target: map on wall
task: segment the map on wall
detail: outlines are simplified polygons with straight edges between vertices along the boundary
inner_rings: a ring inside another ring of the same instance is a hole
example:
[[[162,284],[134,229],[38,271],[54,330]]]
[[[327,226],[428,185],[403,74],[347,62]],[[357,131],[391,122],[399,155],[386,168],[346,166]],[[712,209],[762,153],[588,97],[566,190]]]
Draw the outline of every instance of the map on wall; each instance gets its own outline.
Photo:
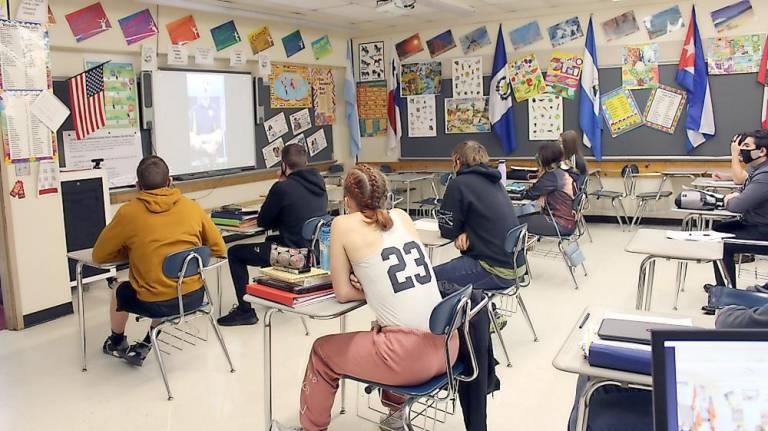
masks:
[[[271,92],[270,103],[272,108],[312,108],[312,103],[310,77],[310,70],[307,66],[274,64],[273,65],[271,80]]]

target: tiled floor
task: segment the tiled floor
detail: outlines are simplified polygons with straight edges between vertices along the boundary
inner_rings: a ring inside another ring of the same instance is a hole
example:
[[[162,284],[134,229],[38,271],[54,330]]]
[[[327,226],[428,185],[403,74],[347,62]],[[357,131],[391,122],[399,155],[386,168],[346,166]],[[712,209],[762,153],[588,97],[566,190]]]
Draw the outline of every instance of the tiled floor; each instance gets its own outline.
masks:
[[[101,344],[108,332],[108,292],[104,285],[94,284],[86,294],[89,372],[80,372],[76,321],[73,315],[20,332],[0,331],[0,430],[257,430],[263,430],[262,402],[263,360],[262,326],[223,329],[238,372],[231,375],[214,339],[168,357],[167,364],[176,399],[166,402],[163,384],[153,356],[139,369],[101,354]],[[513,359],[513,368],[498,367],[503,389],[489,401],[489,430],[565,430],[573,396],[575,377],[555,370],[550,363],[583,308],[591,304],[623,308],[634,307],[637,273],[642,256],[627,254],[622,249],[633,233],[619,231],[615,225],[591,225],[594,242],[582,241],[590,276],[580,275],[581,289],[574,291],[562,261],[532,258],[534,281],[523,293],[541,341],[534,343],[521,316],[514,316],[503,333]],[[277,315],[273,332],[274,414],[283,422],[296,423],[299,385],[313,338],[339,330],[337,322],[310,322],[311,337],[304,336],[298,319]],[[712,278],[710,265],[691,265],[686,290],[681,297],[680,314],[696,313],[706,298],[700,286]],[[656,268],[656,287],[652,309],[671,313],[674,264],[660,261]],[[348,385],[349,414],[334,419],[331,430],[373,430],[377,428],[354,417],[355,385]],[[349,329],[366,330],[373,316],[365,308],[350,315]],[[129,322],[129,337],[142,338],[148,323]],[[460,416],[455,416],[439,429],[462,430]],[[226,275],[225,305],[233,304],[233,295]],[[202,321],[198,321],[203,334],[207,333]],[[449,257],[447,253],[435,259],[439,261]]]

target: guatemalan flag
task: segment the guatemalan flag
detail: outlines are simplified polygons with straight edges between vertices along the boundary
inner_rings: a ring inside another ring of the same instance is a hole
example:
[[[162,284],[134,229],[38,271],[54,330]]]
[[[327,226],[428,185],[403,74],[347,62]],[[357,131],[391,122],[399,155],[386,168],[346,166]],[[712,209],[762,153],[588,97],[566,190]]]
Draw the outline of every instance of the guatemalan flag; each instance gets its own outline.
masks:
[[[392,155],[400,145],[400,140],[402,135],[402,131],[400,111],[402,100],[400,92],[401,86],[399,72],[400,68],[398,56],[396,51],[393,47],[392,54],[392,58],[388,74],[389,78],[387,83],[388,91],[388,99],[387,112],[389,123],[387,137],[387,155]]]
[[[496,43],[496,47],[493,61],[492,78],[490,85],[489,110],[489,116],[494,134],[500,139],[503,149],[506,154],[512,153],[517,148],[516,137],[516,131],[512,103],[512,87],[508,77],[507,68],[507,58],[503,32],[500,24]]]
[[[686,121],[688,152],[693,150],[715,134],[715,127],[714,116],[708,79],[708,71],[696,18],[695,7],[693,9],[686,39],[681,53],[676,80],[687,91],[688,97],[688,112]]]
[[[764,45],[761,63],[760,64],[760,68],[758,76],[758,82],[764,86],[764,91],[762,108],[761,113],[761,127],[768,130],[768,81],[767,77],[768,69],[768,37],[767,37]]]
[[[599,82],[598,61],[592,21],[590,17],[585,48],[581,80],[579,103],[579,124],[583,132],[583,143],[592,149],[592,153],[597,160],[602,160],[602,132],[603,124]]]

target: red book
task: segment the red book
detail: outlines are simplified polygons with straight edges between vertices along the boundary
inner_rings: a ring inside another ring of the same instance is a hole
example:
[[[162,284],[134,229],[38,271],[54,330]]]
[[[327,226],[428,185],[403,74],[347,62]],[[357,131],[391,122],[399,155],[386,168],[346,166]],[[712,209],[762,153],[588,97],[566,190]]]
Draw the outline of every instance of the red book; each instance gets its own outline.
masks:
[[[333,288],[306,294],[296,294],[262,285],[254,283],[247,285],[246,289],[247,293],[253,296],[271,301],[291,307],[293,307],[308,303],[310,301],[334,297]]]

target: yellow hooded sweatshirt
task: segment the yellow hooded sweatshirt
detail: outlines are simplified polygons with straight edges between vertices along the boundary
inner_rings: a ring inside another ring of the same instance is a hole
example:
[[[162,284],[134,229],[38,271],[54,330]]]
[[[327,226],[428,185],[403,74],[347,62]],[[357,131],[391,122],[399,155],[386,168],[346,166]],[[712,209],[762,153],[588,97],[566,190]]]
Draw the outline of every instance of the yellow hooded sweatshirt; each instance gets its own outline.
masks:
[[[222,236],[209,217],[198,204],[183,196],[179,190],[165,187],[158,189],[140,192],[137,198],[127,203],[119,209],[110,223],[101,233],[94,246],[93,253],[93,261],[101,263],[128,260],[130,265],[129,279],[140,300],[152,302],[171,299],[177,296],[176,281],[165,277],[162,271],[162,264],[166,256],[178,251],[207,244],[214,256],[224,256],[226,251]],[[199,278],[185,279],[183,289],[185,294],[202,286]]]

